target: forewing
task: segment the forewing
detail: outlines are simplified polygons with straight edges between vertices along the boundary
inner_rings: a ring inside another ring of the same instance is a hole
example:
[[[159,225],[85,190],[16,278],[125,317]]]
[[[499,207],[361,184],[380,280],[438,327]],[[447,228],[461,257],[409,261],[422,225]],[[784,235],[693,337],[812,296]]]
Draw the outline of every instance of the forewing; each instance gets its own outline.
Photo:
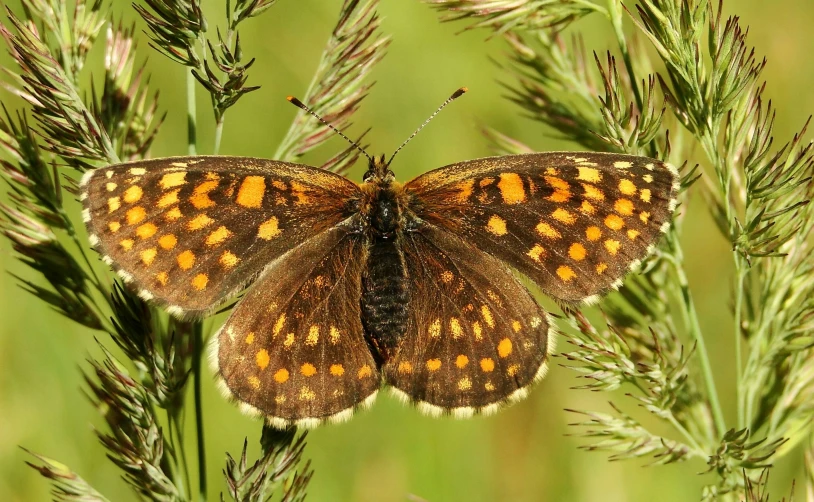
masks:
[[[266,417],[268,422],[280,428],[292,425],[313,426],[327,420],[335,421],[348,418],[356,406],[371,402],[380,385],[380,376],[363,334],[360,314],[361,278],[365,250],[359,234],[348,234],[344,225],[331,229],[299,246],[275,262],[242,298],[217,336],[212,355],[217,362],[219,374],[229,394],[241,402],[245,411]]]
[[[508,263],[537,283],[547,295],[566,301],[591,301],[621,283],[622,277],[649,254],[662,233],[667,229],[676,204],[678,177],[675,168],[655,159],[617,154],[578,152],[550,152],[479,159],[447,166],[427,173],[409,182],[405,187],[413,196],[411,207],[417,217],[456,233],[492,255]]]
[[[383,369],[386,382],[430,414],[450,413],[459,416],[492,411],[502,404],[524,397],[528,385],[544,375],[553,335],[547,316],[528,291],[500,261],[439,228],[425,224],[419,231],[405,234],[403,247],[410,288],[410,316],[403,344]]]
[[[167,305],[172,313],[192,316],[204,314],[255,277],[268,263],[305,240],[337,224],[350,214],[346,204],[358,194],[357,186],[343,177],[312,167],[260,159],[218,156],[157,159],[117,165],[88,172],[82,182],[83,213],[93,245],[127,282],[132,282],[142,297]]]

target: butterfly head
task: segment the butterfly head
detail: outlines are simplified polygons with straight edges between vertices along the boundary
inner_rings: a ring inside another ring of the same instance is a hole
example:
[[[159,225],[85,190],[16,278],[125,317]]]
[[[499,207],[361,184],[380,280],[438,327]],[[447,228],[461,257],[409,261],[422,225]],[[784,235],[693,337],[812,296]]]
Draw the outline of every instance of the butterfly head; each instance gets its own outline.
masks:
[[[379,185],[390,185],[395,179],[395,175],[389,168],[389,162],[387,162],[384,154],[370,158],[369,162],[368,169],[363,176],[363,181],[367,183],[373,183]]]

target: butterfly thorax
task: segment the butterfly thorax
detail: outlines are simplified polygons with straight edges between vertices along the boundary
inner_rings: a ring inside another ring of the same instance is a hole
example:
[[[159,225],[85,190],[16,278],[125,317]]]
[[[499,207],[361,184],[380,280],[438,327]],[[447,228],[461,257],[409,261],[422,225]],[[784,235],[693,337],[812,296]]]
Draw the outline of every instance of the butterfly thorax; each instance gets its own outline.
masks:
[[[362,318],[366,339],[373,351],[379,364],[383,364],[395,353],[406,329],[408,314],[409,297],[404,257],[401,246],[405,224],[406,194],[401,184],[395,181],[392,171],[387,170],[383,157],[372,162],[361,186],[363,195],[360,206],[360,213],[365,226],[364,237],[366,241],[367,265],[362,280],[362,293],[361,298]]]

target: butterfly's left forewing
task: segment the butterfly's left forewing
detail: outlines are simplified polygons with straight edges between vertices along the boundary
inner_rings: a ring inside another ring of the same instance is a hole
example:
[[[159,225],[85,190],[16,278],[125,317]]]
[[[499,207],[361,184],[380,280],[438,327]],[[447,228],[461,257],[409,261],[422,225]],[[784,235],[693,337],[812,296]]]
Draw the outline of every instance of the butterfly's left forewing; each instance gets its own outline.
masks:
[[[265,266],[290,249],[337,224],[354,211],[347,206],[358,193],[357,185],[338,175],[316,168],[296,164],[242,157],[204,156],[147,160],[97,169],[86,174],[81,186],[85,219],[93,245],[126,282],[132,283],[141,296],[167,306],[175,315],[198,316],[208,312],[259,274]]]

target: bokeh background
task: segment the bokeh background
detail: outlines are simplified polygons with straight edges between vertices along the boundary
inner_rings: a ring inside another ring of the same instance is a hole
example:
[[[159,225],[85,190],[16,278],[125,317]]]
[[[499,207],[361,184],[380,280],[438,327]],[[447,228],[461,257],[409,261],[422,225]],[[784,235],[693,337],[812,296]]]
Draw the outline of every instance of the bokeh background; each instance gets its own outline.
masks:
[[[621,396],[575,390],[575,373],[555,365],[547,378],[522,402],[492,417],[460,421],[428,418],[382,393],[374,407],[342,425],[319,428],[310,434],[306,453],[316,472],[309,490],[312,501],[399,501],[412,500],[525,501],[682,501],[699,499],[705,465],[699,461],[647,468],[644,461],[608,462],[604,454],[579,450],[587,442],[566,425],[577,418],[563,409],[607,411],[610,398],[636,415],[635,405]],[[383,31],[394,38],[387,56],[371,75],[377,82],[354,121],[356,132],[371,124],[371,153],[390,152],[456,88],[465,84],[472,91],[447,109],[401,153],[393,168],[402,181],[440,165],[489,154],[488,145],[477,129],[486,124],[542,150],[568,147],[542,126],[520,117],[519,110],[501,97],[510,77],[493,62],[505,61],[504,45],[484,31],[461,32],[465,23],[439,24],[436,13],[417,0],[385,0],[380,7]],[[89,356],[99,354],[93,338],[105,336],[74,325],[19,289],[11,273],[38,280],[14,258],[5,239],[0,245],[0,304],[0,501],[48,500],[48,484],[26,465],[21,445],[66,463],[112,500],[135,501],[92,433],[102,422],[83,396],[82,372]],[[260,18],[243,24],[241,35],[245,53],[257,58],[248,83],[263,86],[228,112],[221,153],[264,157],[272,154],[297,110],[283,98],[304,93],[340,7],[337,1],[283,0]],[[814,3],[809,0],[729,0],[724,13],[737,14],[750,29],[749,40],[769,62],[764,77],[778,114],[774,137],[778,143],[787,141],[814,109],[814,68],[812,64]],[[728,245],[715,230],[699,199],[690,201],[684,241],[689,274],[728,418],[734,417],[732,331],[729,303],[731,268]],[[255,445],[261,427],[221,398],[212,384],[203,386],[211,498],[220,490],[226,450],[237,456],[245,436]],[[143,35],[139,51],[147,58],[152,87],[161,91],[160,106],[168,115],[153,149],[153,156],[185,154],[184,71],[149,48]],[[773,500],[787,494],[793,478],[803,482],[802,450],[791,451],[772,472]],[[586,48],[603,53],[613,43],[602,23],[586,21]],[[214,132],[206,95],[199,93],[200,151],[205,154]],[[343,145],[334,140],[305,159],[318,165]],[[206,12],[214,22],[222,15],[221,1],[204,1]],[[116,19],[137,20],[126,1],[114,8]],[[98,43],[88,69],[98,71],[102,54]],[[1,89],[0,100],[13,109],[20,104]],[[365,166],[359,164],[350,175],[358,180]],[[222,317],[206,323],[213,330]],[[11,63],[4,50],[0,64]],[[8,5],[20,13],[17,0]]]

